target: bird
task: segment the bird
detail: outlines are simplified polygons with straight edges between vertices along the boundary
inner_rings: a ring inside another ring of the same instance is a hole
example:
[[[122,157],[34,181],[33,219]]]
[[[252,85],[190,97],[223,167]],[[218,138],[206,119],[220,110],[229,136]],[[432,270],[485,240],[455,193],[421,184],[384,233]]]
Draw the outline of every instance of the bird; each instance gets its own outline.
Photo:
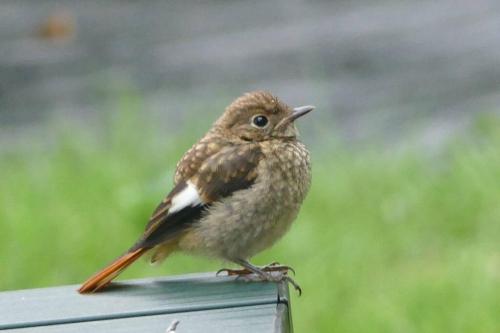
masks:
[[[149,253],[151,262],[156,263],[164,260],[171,254],[177,251],[219,259],[239,265],[242,269],[223,269],[218,272],[226,271],[228,275],[237,275],[251,281],[288,281],[301,293],[300,286],[287,274],[291,267],[274,263],[261,267],[251,264],[249,258],[270,247],[287,232],[295,219],[309,190],[311,182],[311,170],[310,155],[305,145],[299,141],[295,120],[314,110],[314,106],[290,107],[269,91],[253,91],[242,95],[231,103],[204,136],[185,153],[176,166],[173,188],[159,204],[152,214],[143,233],[134,244],[122,255],[84,282],[78,290],[82,294],[95,292],[104,288],[122,271],[144,254]]]

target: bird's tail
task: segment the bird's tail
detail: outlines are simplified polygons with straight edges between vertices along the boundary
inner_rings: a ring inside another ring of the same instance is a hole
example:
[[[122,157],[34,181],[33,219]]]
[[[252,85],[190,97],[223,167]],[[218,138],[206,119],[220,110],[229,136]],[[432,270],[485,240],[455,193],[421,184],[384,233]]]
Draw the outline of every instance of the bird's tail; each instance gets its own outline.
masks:
[[[82,285],[78,290],[79,293],[92,293],[97,291],[103,288],[108,284],[126,268],[146,252],[149,248],[140,248],[133,251],[127,253],[118,258],[105,268],[100,271],[92,276],[86,281]]]

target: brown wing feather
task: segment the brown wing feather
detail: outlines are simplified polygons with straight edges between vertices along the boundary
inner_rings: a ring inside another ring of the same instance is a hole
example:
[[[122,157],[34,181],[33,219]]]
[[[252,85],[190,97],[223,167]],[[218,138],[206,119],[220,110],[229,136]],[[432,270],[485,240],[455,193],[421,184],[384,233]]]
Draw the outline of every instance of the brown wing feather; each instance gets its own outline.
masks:
[[[258,145],[252,144],[232,146],[226,147],[216,154],[207,159],[201,166],[197,174],[190,179],[197,187],[204,202],[213,202],[230,195],[235,191],[247,188],[252,185],[257,176],[257,165],[262,157],[262,153]]]
[[[237,190],[245,189],[251,186],[257,176],[256,167],[262,155],[258,145],[247,145],[226,147],[204,161],[200,167],[198,173],[189,180],[195,185],[204,204],[196,206],[190,206],[171,214],[167,210],[173,197],[187,186],[187,182],[181,181],[167,197],[157,208],[143,236],[130,250],[134,250],[141,247],[153,247],[173,238],[190,227],[200,219],[206,210],[213,202],[230,195]]]
[[[154,211],[148,223],[145,228],[145,231],[143,237],[155,230],[158,224],[165,220],[168,214],[171,204],[172,198],[177,194],[183,190],[187,185],[185,181],[182,181],[176,185],[173,189],[165,198],[165,199],[160,202]]]
[[[208,158],[219,152],[222,148],[226,146],[226,142],[214,135],[209,134],[189,149],[183,156],[177,164],[176,171],[174,179],[174,183],[178,183],[181,181],[186,181],[195,175],[206,160]]]

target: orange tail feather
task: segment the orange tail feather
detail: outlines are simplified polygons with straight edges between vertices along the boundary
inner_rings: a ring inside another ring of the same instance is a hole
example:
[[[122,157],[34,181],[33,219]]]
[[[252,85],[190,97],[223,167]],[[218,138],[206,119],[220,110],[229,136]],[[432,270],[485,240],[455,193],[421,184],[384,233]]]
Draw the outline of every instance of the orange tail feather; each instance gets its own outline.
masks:
[[[103,288],[108,284],[126,268],[136,260],[149,249],[144,248],[140,248],[132,252],[127,253],[117,259],[112,263],[102,270],[92,276],[86,281],[82,285],[78,290],[79,293],[90,293],[95,292]]]

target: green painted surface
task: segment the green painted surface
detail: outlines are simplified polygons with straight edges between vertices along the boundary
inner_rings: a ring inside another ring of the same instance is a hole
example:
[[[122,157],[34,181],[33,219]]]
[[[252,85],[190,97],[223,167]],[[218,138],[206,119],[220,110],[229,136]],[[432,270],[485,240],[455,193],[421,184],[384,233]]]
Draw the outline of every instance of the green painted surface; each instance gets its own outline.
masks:
[[[160,315],[133,317],[129,318],[72,323],[58,325],[40,326],[34,327],[27,329],[26,328],[7,330],[7,332],[21,332],[50,333],[99,332],[152,332],[165,333],[166,329],[174,320],[178,320],[177,333],[194,332],[274,332],[277,324],[278,317],[277,306],[272,304],[248,306],[233,308]]]
[[[81,295],[76,292],[76,285],[51,288],[14,291],[0,293],[0,330],[40,332],[110,332],[114,331],[127,332],[139,331],[164,332],[170,323],[176,319],[181,320],[182,330],[178,332],[196,332],[203,328],[205,332],[232,328],[238,332],[254,331],[265,332],[283,331],[288,329],[288,288],[284,285],[277,285],[273,283],[249,283],[237,281],[230,277],[215,277],[213,273],[208,273],[165,278],[134,280],[115,284],[105,292],[87,295]]]

